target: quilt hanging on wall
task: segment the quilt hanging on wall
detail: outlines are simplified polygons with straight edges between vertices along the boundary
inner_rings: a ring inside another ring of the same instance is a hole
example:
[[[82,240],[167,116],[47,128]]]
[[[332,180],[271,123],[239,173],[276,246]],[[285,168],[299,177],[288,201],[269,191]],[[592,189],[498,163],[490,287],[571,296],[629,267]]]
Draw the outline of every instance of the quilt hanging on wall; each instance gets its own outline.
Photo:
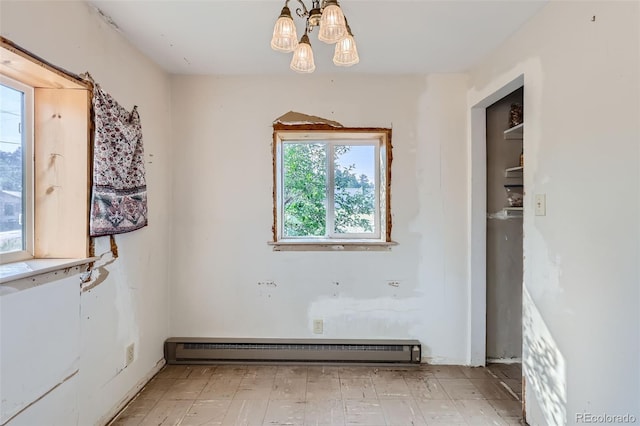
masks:
[[[93,100],[95,131],[93,153],[93,182],[91,199],[90,236],[112,235],[129,232],[147,226],[147,200],[144,155],[141,122],[136,106],[132,111],[128,111],[102,90],[98,84],[94,84]]]

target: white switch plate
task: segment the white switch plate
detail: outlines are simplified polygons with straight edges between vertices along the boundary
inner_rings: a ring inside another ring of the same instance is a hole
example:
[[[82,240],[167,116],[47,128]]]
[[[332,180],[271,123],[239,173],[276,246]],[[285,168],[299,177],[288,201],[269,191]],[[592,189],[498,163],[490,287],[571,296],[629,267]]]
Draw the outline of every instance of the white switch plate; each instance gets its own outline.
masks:
[[[316,334],[323,334],[323,320],[321,319],[316,319],[314,320],[313,321],[313,333]]]
[[[535,194],[535,215],[538,216],[546,216],[546,194]]]

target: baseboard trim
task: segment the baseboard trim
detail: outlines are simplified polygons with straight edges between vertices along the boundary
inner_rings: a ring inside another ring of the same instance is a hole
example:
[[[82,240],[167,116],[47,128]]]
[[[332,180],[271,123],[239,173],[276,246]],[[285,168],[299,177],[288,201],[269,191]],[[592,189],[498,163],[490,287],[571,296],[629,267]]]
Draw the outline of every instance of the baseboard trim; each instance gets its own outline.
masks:
[[[131,403],[133,399],[140,391],[162,368],[165,364],[165,359],[161,358],[155,365],[134,387],[130,389],[114,408],[111,410],[99,420],[98,424],[104,426],[110,425],[120,413],[122,411]]]

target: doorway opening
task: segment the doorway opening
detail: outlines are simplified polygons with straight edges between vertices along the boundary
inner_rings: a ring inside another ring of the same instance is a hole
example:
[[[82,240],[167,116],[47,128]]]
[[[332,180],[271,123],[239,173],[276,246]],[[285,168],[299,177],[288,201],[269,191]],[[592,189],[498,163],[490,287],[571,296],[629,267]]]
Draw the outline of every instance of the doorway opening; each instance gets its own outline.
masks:
[[[513,127],[509,121],[511,110],[512,96],[517,98],[524,107],[524,75],[519,75],[492,92],[488,92],[471,105],[470,114],[470,261],[469,278],[470,304],[469,327],[470,331],[469,350],[469,361],[471,365],[487,365],[497,376],[505,379],[505,385],[512,389],[514,398],[522,405],[523,418],[525,418],[525,389],[521,366],[522,356],[522,295],[523,285],[522,262],[523,239],[522,228],[524,210],[516,200],[513,204],[509,201],[518,199],[517,191],[524,196],[525,169],[513,169],[520,166],[520,153],[526,154],[523,135],[516,139],[509,139],[512,135],[505,136],[505,131]],[[493,280],[496,275],[511,286],[504,292],[487,280]],[[495,157],[493,144],[488,139],[497,131],[496,143],[506,150]],[[494,108],[500,111],[498,117],[492,117]],[[491,363],[495,361],[508,361],[516,363]],[[503,324],[514,318],[515,324]],[[511,243],[513,248],[508,252],[504,252]],[[523,185],[518,187],[504,185]],[[510,300],[511,306],[505,301]]]
[[[523,86],[486,108],[486,306],[486,364],[490,371],[501,379],[503,385],[513,396],[522,402],[522,319],[523,269],[523,204],[524,186],[523,179],[524,163],[523,138],[524,134],[523,111]]]
[[[486,228],[486,359],[487,363],[516,363],[522,361],[522,292],[523,270],[523,196],[524,192],[523,177],[523,136],[524,124],[522,118],[523,88],[521,87],[486,108]]]

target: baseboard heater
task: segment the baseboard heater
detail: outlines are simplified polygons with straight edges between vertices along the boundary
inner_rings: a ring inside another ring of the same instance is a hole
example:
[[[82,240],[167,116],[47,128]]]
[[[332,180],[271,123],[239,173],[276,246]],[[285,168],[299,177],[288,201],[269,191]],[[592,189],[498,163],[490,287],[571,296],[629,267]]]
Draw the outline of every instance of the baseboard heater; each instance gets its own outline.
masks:
[[[418,340],[341,340],[301,339],[250,339],[228,338],[168,338],[165,343],[164,349],[165,359],[168,364],[201,364],[227,362],[313,362],[338,363],[421,363],[421,346]]]

